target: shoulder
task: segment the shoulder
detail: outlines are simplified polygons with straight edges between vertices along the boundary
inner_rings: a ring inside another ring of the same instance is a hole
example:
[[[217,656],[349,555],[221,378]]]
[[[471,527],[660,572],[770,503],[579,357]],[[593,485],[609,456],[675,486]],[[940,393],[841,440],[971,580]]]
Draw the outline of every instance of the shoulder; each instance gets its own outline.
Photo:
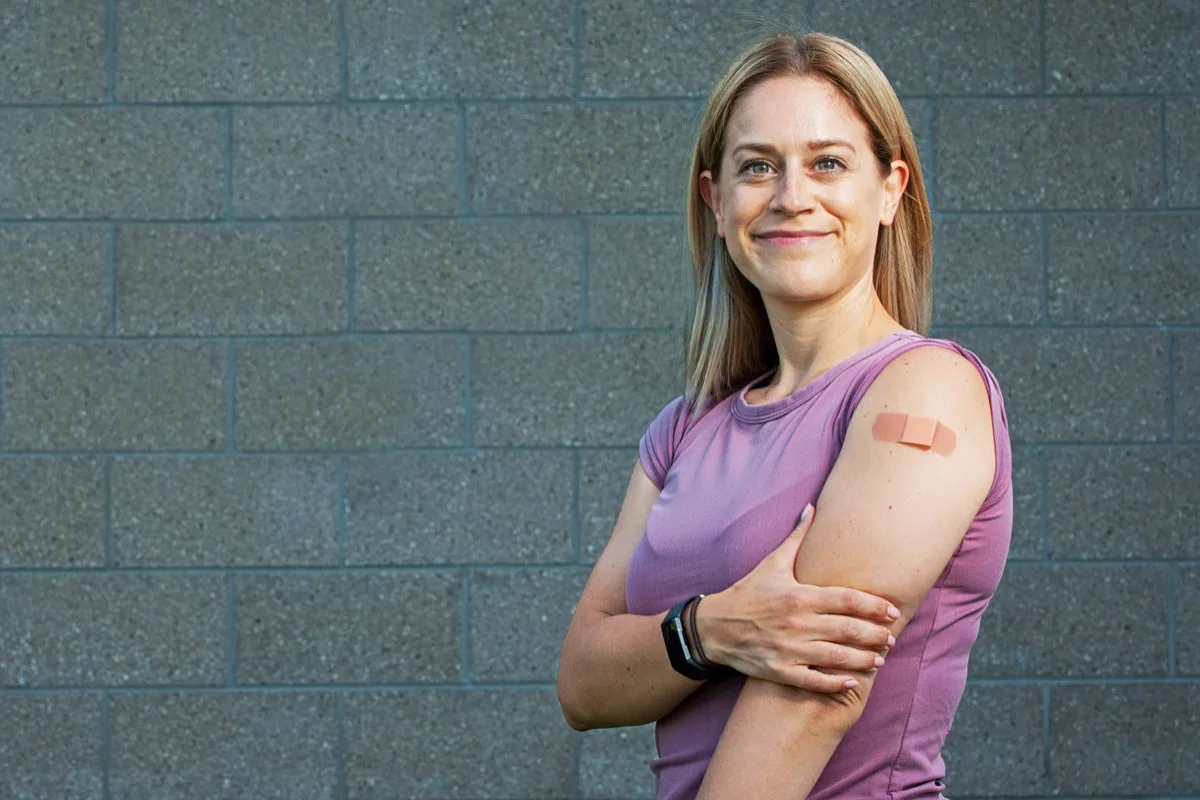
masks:
[[[661,409],[650,423],[639,442],[639,459],[645,472],[659,489],[663,488],[667,473],[674,461],[678,447],[687,429],[690,413],[690,404],[686,396],[678,396]]]
[[[912,404],[930,411],[939,410],[961,414],[990,416],[990,393],[982,363],[967,357],[970,353],[948,341],[927,339],[901,353],[884,366],[863,399],[864,402]]]
[[[847,433],[847,443],[876,439],[871,429],[881,413],[896,413],[934,419],[955,434],[954,452],[950,457],[929,462],[964,471],[964,476],[971,475],[971,482],[989,486],[994,478],[997,461],[995,425],[1001,423],[994,418],[989,375],[984,366],[967,351],[944,340],[923,340],[923,344],[907,349],[884,366],[855,409]]]
[[[686,425],[689,414],[689,404],[686,396],[677,396],[659,410],[647,428],[646,435],[657,439],[675,440]]]

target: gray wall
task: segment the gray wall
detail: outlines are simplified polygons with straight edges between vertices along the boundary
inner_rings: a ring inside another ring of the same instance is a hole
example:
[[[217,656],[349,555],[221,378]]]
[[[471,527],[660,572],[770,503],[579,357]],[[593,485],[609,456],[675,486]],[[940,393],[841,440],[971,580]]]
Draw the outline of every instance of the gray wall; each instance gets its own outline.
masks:
[[[0,798],[649,797],[647,729],[572,734],[554,702],[555,659],[574,599],[611,528],[641,431],[680,387],[683,169],[695,114],[715,71],[755,29],[741,2],[530,0],[524,2],[9,0],[0,4],[0,756]],[[937,331],[976,349],[1003,381],[1016,449],[1017,519],[1010,566],[974,654],[972,679],[946,754],[952,796],[1199,796],[1200,680],[1200,200],[1200,3],[1193,0],[810,1],[808,23],[859,41],[888,71],[914,122],[937,211]],[[795,13],[800,3],[758,3],[760,18]]]

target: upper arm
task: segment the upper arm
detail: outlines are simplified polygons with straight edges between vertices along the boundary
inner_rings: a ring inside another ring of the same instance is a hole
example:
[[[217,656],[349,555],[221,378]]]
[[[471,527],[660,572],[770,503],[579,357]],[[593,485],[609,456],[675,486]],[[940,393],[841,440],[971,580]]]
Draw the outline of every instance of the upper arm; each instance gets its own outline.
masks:
[[[889,599],[902,611],[893,631],[898,634],[941,574],[987,495],[994,479],[996,459],[991,407],[987,388],[978,369],[961,355],[939,347],[924,346],[900,355],[882,371],[854,411],[842,450],[816,504],[816,517],[796,560],[795,578],[804,583],[854,587]],[[877,415],[884,412],[895,412],[936,419],[956,433],[955,449],[947,456],[905,444],[877,441],[871,431]]]
[[[611,615],[626,614],[626,577],[629,564],[645,529],[651,509],[661,492],[660,488],[675,457],[675,452],[687,426],[689,410],[685,396],[679,396],[663,407],[652,421],[639,441],[638,453],[619,513],[608,543],[596,563],[578,603],[575,619],[586,618],[589,612]]]
[[[577,606],[576,618],[586,617],[588,612],[609,615],[626,613],[626,575],[633,554],[644,532],[651,508],[660,494],[660,489],[652,482],[638,459],[635,463],[620,510],[608,543],[595,564]]]

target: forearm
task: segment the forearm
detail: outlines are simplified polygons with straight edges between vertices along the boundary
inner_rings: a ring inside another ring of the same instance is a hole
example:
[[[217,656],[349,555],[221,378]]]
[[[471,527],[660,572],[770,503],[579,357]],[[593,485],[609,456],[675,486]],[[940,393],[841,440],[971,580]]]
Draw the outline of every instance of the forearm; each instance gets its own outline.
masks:
[[[598,615],[582,624],[573,624],[564,646],[558,674],[558,696],[568,723],[577,730],[640,725],[660,720],[702,684],[684,677],[672,669],[662,638],[660,623],[665,616],[664,612],[652,617],[629,614]]]
[[[752,678],[747,680],[726,726],[709,766],[697,800],[725,800],[738,797],[769,797],[773,800],[802,800],[808,796],[845,734],[859,717],[866,696],[853,691],[842,695],[825,695]]]

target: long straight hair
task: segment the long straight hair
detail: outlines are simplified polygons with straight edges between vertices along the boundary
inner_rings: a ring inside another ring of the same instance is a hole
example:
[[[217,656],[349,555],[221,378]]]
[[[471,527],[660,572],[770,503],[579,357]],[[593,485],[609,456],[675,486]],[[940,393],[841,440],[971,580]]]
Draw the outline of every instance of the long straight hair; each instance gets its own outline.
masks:
[[[866,53],[847,41],[821,33],[799,34],[786,33],[767,37],[740,54],[713,88],[702,114],[691,164],[686,213],[694,292],[686,359],[688,397],[693,410],[720,400],[780,363],[761,294],[738,270],[717,230],[716,218],[701,196],[699,174],[708,169],[717,177],[726,141],[726,129],[737,101],[750,89],[774,77],[792,75],[822,78],[838,90],[867,126],[871,148],[883,175],[889,174],[891,161],[901,159],[909,165],[909,180],[891,226],[880,226],[873,267],[873,286],[886,310],[904,327],[924,335],[928,333],[931,311],[932,221],[913,135],[903,108],[884,73]]]

